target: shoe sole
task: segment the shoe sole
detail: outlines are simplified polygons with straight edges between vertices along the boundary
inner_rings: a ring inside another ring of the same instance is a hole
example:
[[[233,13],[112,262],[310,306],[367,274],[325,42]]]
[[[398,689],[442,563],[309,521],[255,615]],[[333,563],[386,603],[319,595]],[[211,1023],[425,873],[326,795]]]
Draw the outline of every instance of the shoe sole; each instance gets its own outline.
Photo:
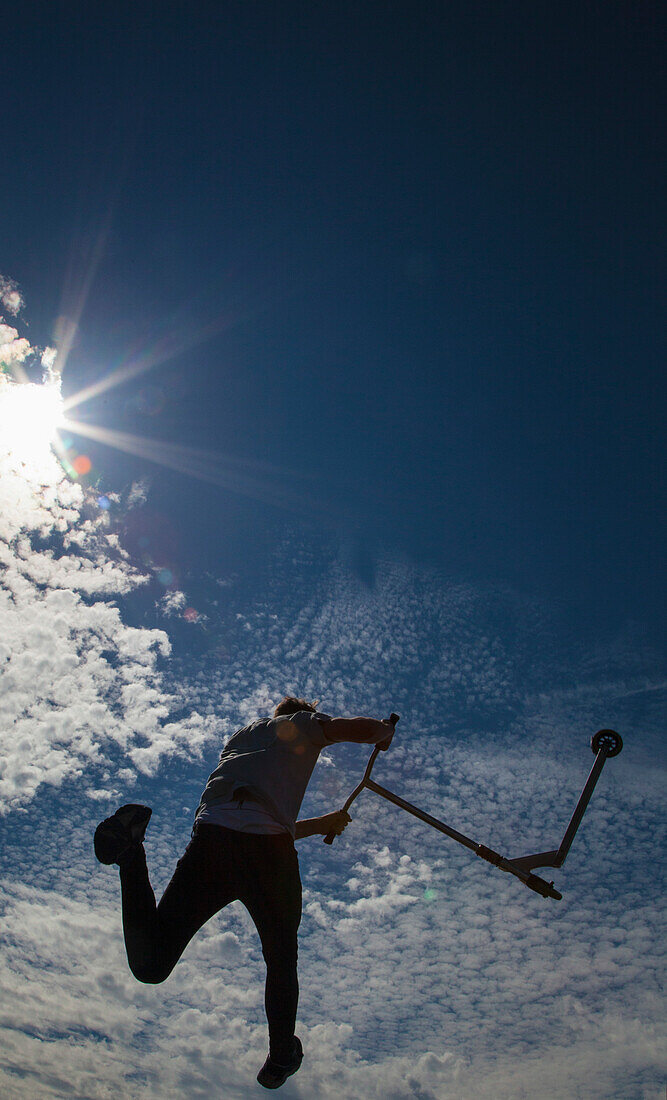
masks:
[[[99,862],[105,865],[117,863],[130,849],[139,845],[143,839],[152,811],[149,807],[136,804],[130,804],[120,808],[116,813],[99,824],[94,833],[94,851]]]
[[[276,1089],[282,1086],[288,1077],[296,1073],[299,1069],[303,1060],[303,1049],[299,1039],[296,1036],[295,1039],[298,1044],[298,1062],[289,1067],[284,1067],[285,1072],[272,1078],[268,1081],[262,1079],[262,1075],[271,1063],[269,1058],[258,1074],[256,1079],[264,1088],[271,1089]]]

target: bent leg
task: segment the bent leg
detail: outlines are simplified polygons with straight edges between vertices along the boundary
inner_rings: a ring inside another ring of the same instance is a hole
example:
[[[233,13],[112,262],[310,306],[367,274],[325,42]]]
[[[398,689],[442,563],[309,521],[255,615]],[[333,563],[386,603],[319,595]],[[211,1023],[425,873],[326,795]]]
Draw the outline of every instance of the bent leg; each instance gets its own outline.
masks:
[[[120,868],[123,928],[128,961],[131,971],[139,981],[152,984],[164,981],[171,972],[190,940],[207,920],[237,896],[229,875],[224,845],[216,844],[216,835],[210,836],[210,828],[197,834],[188,845],[160,902],[156,904],[148,873],[143,845],[139,848],[135,857]]]
[[[290,837],[251,837],[248,842],[260,840],[265,843],[253,846],[252,873],[246,877],[245,888],[240,898],[250,913],[259,933],[267,969],[265,992],[265,1007],[269,1029],[270,1056],[278,1062],[288,1062],[293,1055],[295,1026],[299,990],[297,972],[298,947],[297,934],[301,918],[302,894],[297,855]]]

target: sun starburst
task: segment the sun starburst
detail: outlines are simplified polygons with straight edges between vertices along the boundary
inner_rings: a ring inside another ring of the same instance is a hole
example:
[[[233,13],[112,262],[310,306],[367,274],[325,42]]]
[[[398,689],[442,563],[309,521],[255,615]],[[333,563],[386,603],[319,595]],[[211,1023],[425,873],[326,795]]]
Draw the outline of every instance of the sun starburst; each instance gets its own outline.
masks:
[[[52,447],[57,443],[58,429],[64,425],[63,404],[59,380],[48,381],[41,384],[14,382],[2,375],[0,379],[0,450],[22,464],[33,468],[48,463],[52,457]]]

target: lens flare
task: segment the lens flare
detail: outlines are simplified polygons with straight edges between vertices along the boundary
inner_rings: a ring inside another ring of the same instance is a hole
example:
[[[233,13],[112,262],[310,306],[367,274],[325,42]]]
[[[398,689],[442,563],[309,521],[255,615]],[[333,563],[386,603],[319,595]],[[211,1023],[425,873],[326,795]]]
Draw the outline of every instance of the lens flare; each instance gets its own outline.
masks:
[[[79,454],[74,460],[72,464],[74,469],[79,476],[84,476],[89,473],[92,468],[92,463],[90,459],[87,455]]]

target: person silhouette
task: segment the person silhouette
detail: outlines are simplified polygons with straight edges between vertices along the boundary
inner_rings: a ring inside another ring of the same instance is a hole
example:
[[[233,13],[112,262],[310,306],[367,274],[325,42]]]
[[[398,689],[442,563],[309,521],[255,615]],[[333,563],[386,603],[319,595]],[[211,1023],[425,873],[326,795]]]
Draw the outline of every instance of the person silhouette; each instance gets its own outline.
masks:
[[[295,1032],[299,988],[297,973],[297,933],[301,918],[302,890],[295,841],[312,835],[341,834],[351,819],[344,809],[308,820],[297,820],[303,797],[321,750],[341,741],[379,745],[387,749],[395,731],[388,719],[330,717],[303,699],[285,695],[270,717],[260,718],[236,732],[222,750],[218,765],[209,777],[196,811],[191,838],[158,905],[149,878],[143,840],[152,810],[136,803],[123,806],[96,827],[93,847],[100,863],[119,865],[123,930],[129,968],[140,983],[159,984],[169,976],[193,936],[208,920],[234,900],[242,901],[257,928],[266,965],[265,1005],[269,1034],[269,1053],[256,1078],[265,1088],[278,1088],[299,1069],[303,1056],[302,1044]]]

